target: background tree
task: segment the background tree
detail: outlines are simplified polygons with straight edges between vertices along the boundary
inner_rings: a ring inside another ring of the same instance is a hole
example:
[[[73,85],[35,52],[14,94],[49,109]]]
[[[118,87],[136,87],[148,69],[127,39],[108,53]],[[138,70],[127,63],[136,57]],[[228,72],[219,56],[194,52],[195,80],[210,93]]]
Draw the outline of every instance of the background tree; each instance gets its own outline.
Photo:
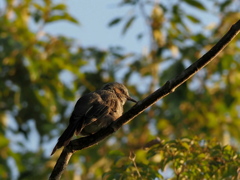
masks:
[[[76,45],[74,40],[67,37],[51,35],[43,31],[45,26],[59,20],[66,20],[76,24],[79,23],[68,12],[65,4],[57,4],[47,0],[43,1],[28,1],[21,2],[5,1],[6,7],[1,9],[0,22],[5,25],[0,27],[0,74],[1,78],[0,127],[0,179],[11,179],[17,173],[17,179],[46,179],[53,167],[58,156],[51,157],[45,152],[51,141],[56,139],[66,126],[74,101],[82,94],[94,90],[107,82],[117,80],[123,82],[137,99],[141,99],[150,93],[180,72],[204,53],[226,32],[229,27],[239,19],[238,1],[203,1],[187,0],[171,2],[141,1],[120,1],[118,9],[122,6],[128,6],[131,12],[110,20],[109,26],[113,26],[123,23],[122,31],[124,35],[133,27],[136,20],[142,18],[147,31],[136,34],[138,40],[147,35],[150,41],[147,53],[135,52],[126,52],[123,47],[112,47],[105,51],[101,50],[97,47],[90,47],[84,48]],[[238,92],[240,85],[239,76],[239,39],[235,39],[215,61],[196,76],[148,110],[126,125],[112,136],[98,145],[74,154],[63,179],[71,179],[76,178],[89,179],[114,178],[119,179],[156,178],[171,177],[176,179],[200,177],[209,179],[230,178],[237,178],[237,168],[240,164],[237,152],[239,143],[239,97]],[[204,20],[210,14],[215,15],[217,23],[207,27]],[[37,149],[32,150],[28,140],[33,135],[39,140]],[[142,149],[153,138],[157,142],[156,146]],[[31,22],[37,27],[37,31],[30,28]]]

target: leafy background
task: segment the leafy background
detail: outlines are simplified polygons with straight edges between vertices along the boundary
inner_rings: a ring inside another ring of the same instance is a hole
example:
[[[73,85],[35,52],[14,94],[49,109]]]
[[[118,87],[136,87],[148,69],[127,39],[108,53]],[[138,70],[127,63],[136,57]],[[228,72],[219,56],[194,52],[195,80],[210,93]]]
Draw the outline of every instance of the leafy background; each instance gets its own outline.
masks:
[[[144,49],[135,51],[128,50],[122,45],[115,45],[105,49],[97,46],[80,46],[76,39],[63,35],[56,35],[45,32],[46,27],[60,21],[67,21],[79,26],[80,22],[72,16],[67,7],[66,2],[45,0],[39,1],[32,0],[22,1],[6,0],[0,10],[0,82],[0,179],[47,179],[61,151],[52,157],[48,156],[57,139],[68,123],[68,119],[75,102],[81,95],[101,87],[104,83],[118,81],[125,84],[134,98],[142,99],[176,75],[210,49],[240,17],[238,1],[224,0],[207,1],[187,0],[164,1],[142,0],[124,0],[117,2],[113,8],[123,10],[117,17],[109,17],[108,26],[110,31],[118,28],[120,33],[123,37],[132,31],[137,42],[148,39],[148,45]],[[63,175],[63,179],[194,179],[237,179],[240,170],[239,147],[240,138],[239,127],[240,95],[240,44],[238,36],[215,60],[172,94],[160,101],[122,128],[112,136],[95,146],[77,153],[72,157],[67,169]],[[144,27],[144,31],[134,28],[138,22]],[[214,17],[215,22],[207,23],[208,16]],[[130,108],[132,104],[128,103],[126,109]],[[112,38],[105,34],[100,34],[108,38]],[[81,22],[81,11],[79,15]],[[97,31],[97,27],[92,32]]]

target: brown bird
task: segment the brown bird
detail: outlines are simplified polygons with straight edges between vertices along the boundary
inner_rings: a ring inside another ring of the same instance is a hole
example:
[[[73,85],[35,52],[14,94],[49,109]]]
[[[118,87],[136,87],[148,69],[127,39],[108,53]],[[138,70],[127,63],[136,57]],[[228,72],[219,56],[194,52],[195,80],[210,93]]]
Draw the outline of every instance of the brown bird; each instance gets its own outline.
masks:
[[[131,98],[126,87],[122,84],[115,82],[109,83],[104,85],[101,89],[94,92],[89,93],[81,97],[77,102],[75,106],[69,121],[69,125],[60,137],[51,154],[52,156],[55,152],[55,151],[63,146],[67,146],[74,134],[87,136],[95,133],[99,131],[99,130],[108,126],[119,117],[123,114],[123,106],[127,100],[132,101],[136,103],[137,101]]]

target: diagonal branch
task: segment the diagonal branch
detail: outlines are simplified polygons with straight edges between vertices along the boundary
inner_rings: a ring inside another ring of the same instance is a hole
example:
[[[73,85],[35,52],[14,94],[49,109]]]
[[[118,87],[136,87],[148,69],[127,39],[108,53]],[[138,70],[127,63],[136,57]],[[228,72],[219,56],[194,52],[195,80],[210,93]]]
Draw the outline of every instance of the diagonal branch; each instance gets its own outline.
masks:
[[[128,111],[120,117],[108,127],[90,136],[84,137],[71,141],[68,146],[64,148],[53,170],[49,180],[56,180],[60,179],[61,175],[66,167],[70,158],[75,151],[87,148],[99,142],[107,137],[111,134],[118,130],[121,126],[129,122],[141,113],[147,108],[151,106],[159,100],[171,93],[175,91],[175,89],[185,82],[210,62],[230,43],[233,38],[235,38],[240,31],[240,20],[233,25],[230,29],[220,40],[214,47],[199,59],[182,72],[182,73],[171,80],[166,82],[163,86],[147,97],[141,101],[140,101]]]

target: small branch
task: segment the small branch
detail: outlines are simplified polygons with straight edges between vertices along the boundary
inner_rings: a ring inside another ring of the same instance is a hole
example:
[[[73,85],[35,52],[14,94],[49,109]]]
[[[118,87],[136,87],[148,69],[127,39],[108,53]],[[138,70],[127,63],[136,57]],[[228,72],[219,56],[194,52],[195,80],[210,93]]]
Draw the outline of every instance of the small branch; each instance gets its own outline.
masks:
[[[68,148],[64,148],[60,156],[57,161],[53,171],[52,172],[49,178],[49,180],[58,180],[60,179],[62,174],[66,168],[67,165],[73,153],[69,151],[69,149]]]
[[[139,102],[128,111],[125,113],[108,127],[90,136],[84,137],[71,141],[68,146],[65,147],[58,160],[55,166],[49,179],[56,180],[60,179],[61,175],[66,167],[70,158],[75,151],[87,148],[99,142],[107,137],[111,134],[118,130],[121,126],[129,122],[141,113],[146,109],[151,106],[159,100],[171,93],[175,91],[175,89],[185,82],[214,59],[231,41],[234,37],[235,38],[240,31],[240,20],[230,28],[230,29],[220,40],[214,47],[199,59],[182,72],[182,73],[171,80],[166,82],[161,88],[157,90],[146,98]]]
[[[138,169],[136,162],[135,163],[136,156],[134,152],[130,151],[129,158],[132,162],[135,168],[139,178],[141,178],[141,175]]]

